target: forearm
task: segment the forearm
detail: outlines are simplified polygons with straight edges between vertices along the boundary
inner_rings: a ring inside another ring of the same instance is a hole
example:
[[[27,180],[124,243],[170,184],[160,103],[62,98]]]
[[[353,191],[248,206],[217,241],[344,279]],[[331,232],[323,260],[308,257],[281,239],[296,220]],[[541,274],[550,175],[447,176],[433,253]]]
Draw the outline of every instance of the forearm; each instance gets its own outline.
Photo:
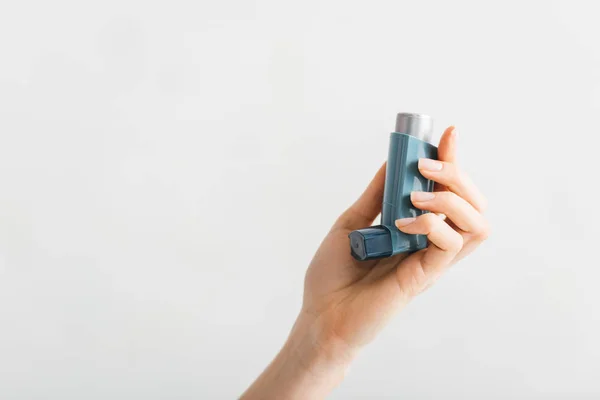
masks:
[[[246,392],[240,398],[244,400],[263,399],[323,399],[343,380],[346,369],[353,356],[347,352],[343,344],[330,341],[326,344],[319,341],[315,332],[316,328],[313,323],[299,319],[296,323],[286,343],[272,362]]]

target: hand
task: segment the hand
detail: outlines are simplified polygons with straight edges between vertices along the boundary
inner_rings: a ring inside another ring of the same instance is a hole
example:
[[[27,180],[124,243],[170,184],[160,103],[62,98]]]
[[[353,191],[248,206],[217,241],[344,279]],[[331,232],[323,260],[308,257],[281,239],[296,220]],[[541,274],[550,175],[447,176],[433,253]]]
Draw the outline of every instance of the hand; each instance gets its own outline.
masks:
[[[443,134],[438,149],[439,161],[423,159],[419,160],[419,170],[426,177],[436,182],[436,191],[432,193],[414,192],[410,198],[415,207],[432,212],[413,219],[396,220],[396,226],[405,233],[428,235],[429,244],[427,248],[409,255],[399,255],[384,259],[359,262],[350,255],[348,235],[351,231],[371,225],[380,212],[385,178],[385,163],[379,170],[361,197],[339,217],[317,251],[306,273],[303,307],[285,347],[270,368],[272,375],[286,380],[285,390],[278,388],[278,398],[309,398],[322,397],[342,379],[344,370],[359,349],[373,339],[391,317],[400,310],[414,297],[433,284],[448,267],[474,250],[489,235],[488,223],[482,214],[487,203],[475,185],[457,167],[455,161],[456,133],[451,126]],[[269,368],[247,393],[248,397],[257,384],[263,386],[262,398],[266,398]]]

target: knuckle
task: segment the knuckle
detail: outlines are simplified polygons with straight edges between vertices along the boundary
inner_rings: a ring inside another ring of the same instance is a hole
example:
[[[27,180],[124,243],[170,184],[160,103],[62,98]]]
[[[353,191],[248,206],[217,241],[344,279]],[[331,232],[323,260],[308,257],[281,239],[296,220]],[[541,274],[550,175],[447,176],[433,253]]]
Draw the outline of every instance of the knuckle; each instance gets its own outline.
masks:
[[[342,213],[336,220],[333,227],[340,228],[347,228],[351,226],[356,223],[365,224],[368,222],[368,218],[363,214],[356,210],[354,206],[351,206]]]
[[[430,231],[438,225],[440,220],[442,219],[435,214],[433,213],[425,213],[420,217],[422,221],[423,224],[428,231]]]
[[[461,172],[457,165],[453,163],[449,163],[447,164],[448,170],[448,174],[451,179],[455,181],[460,179],[461,175]]]
[[[450,240],[449,250],[457,253],[463,248],[464,244],[464,240],[463,236],[456,232],[455,233],[451,241]]]
[[[487,198],[482,196],[481,200],[480,211],[482,213],[486,211],[488,207],[488,202]]]
[[[461,170],[454,164],[451,164],[448,175],[449,182],[447,186],[450,188],[454,188],[455,189],[459,188],[464,185],[465,177]]]
[[[451,203],[455,202],[458,197],[458,195],[453,192],[449,191],[445,191],[443,192],[437,192],[437,198],[440,203],[445,204]]]
[[[347,210],[341,214],[336,220],[334,224],[334,227],[338,228],[342,228],[347,226],[351,220],[350,215],[350,210]]]
[[[475,232],[475,238],[479,241],[484,241],[489,237],[490,233],[490,226],[488,222],[484,221],[481,228]]]

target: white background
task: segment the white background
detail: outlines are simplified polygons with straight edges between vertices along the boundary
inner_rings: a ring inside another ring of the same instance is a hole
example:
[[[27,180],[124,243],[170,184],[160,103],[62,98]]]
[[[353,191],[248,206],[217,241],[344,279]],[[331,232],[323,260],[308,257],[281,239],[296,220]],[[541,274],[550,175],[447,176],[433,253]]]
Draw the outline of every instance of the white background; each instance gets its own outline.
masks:
[[[600,27],[594,1],[431,2],[423,1],[120,1],[5,1],[0,5],[0,399],[214,399],[238,397],[267,364],[283,342],[300,307],[304,270],[331,223],[361,192],[387,154],[387,142],[397,111],[423,112],[435,117],[438,137],[445,126],[455,123],[459,132],[461,163],[489,197],[493,234],[485,245],[409,306],[354,363],[346,380],[330,398],[475,399],[600,398],[600,332],[598,168],[600,93]]]

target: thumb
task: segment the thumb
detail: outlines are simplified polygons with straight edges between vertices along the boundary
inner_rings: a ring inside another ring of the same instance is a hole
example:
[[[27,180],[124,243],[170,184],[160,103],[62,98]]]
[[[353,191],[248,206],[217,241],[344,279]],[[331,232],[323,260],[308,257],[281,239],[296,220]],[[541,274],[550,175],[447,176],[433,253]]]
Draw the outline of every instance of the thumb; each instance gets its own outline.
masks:
[[[374,220],[380,212],[383,199],[383,195],[385,179],[386,163],[384,163],[379,169],[366,189],[355,203],[351,206],[339,217],[334,226],[338,228],[353,230],[362,228],[371,225]]]

